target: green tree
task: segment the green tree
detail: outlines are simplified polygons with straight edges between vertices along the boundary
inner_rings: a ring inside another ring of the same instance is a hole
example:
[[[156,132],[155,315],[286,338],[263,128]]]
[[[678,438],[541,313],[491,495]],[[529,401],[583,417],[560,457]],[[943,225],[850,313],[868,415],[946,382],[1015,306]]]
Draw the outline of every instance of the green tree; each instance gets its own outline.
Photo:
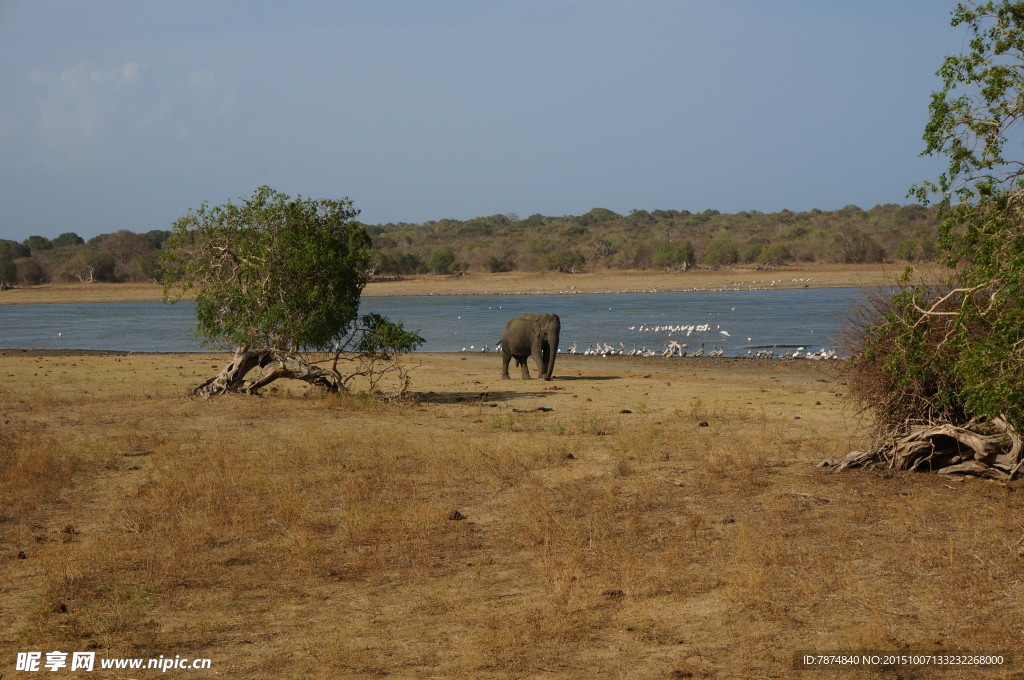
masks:
[[[703,253],[703,263],[715,266],[727,266],[736,264],[739,258],[739,253],[732,239],[724,236],[720,236],[710,241]]]
[[[515,265],[512,252],[503,249],[495,252],[487,256],[484,261],[484,266],[489,273],[508,272],[515,269]]]
[[[207,397],[227,391],[254,393],[277,378],[297,378],[335,392],[345,387],[346,378],[337,370],[342,348],[350,347],[353,334],[360,331],[358,307],[372,255],[369,236],[353,219],[358,213],[349,200],[292,198],[263,185],[243,204],[228,203],[212,208],[206,204],[176,220],[162,259],[166,299],[178,300],[187,291],[196,290],[196,332],[207,343],[221,343],[236,347],[235,359],[217,376],[198,386],[192,394]],[[389,336],[404,339],[405,345],[395,351],[414,349],[420,336],[396,333]],[[333,352],[333,356],[315,363],[302,353]],[[256,367],[263,370],[259,378],[246,380],[247,374]],[[374,319],[376,335],[383,332]]]
[[[171,233],[169,230],[151,230],[142,235],[151,243],[151,244],[154,249],[160,249],[163,247],[163,243],[170,237]]]
[[[743,246],[742,250],[740,252],[740,261],[745,262],[751,262],[758,261],[765,247],[765,245],[757,240],[752,240]]]
[[[0,253],[0,290],[8,289],[14,286],[17,281],[17,266],[12,258]]]
[[[566,273],[577,273],[582,271],[586,262],[586,258],[578,250],[566,248],[561,248],[545,253],[540,260],[541,266],[549,270]]]
[[[450,274],[454,273],[456,264],[456,256],[453,248],[446,246],[433,249],[427,259],[427,266],[430,271],[436,274]]]
[[[685,269],[695,264],[695,256],[694,249],[689,240],[681,242],[670,242],[664,241],[656,244],[651,258],[651,264],[655,267],[661,269],[672,269],[681,268]]]
[[[50,242],[53,249],[68,246],[84,245],[85,241],[79,235],[73,232],[66,232],[61,234]]]
[[[765,247],[758,255],[757,262],[771,266],[777,266],[793,260],[793,256],[787,248],[780,244],[772,244]]]
[[[856,335],[848,373],[852,396],[875,417],[881,432],[890,433],[910,422],[936,426],[912,431],[902,448],[880,445],[866,454],[848,456],[844,464],[882,464],[911,469],[942,469],[1008,479],[1019,472],[1021,455],[1019,432],[1024,423],[1024,165],[1020,153],[1020,125],[1024,112],[1024,4],[1017,2],[959,3],[952,12],[952,26],[966,26],[970,37],[966,53],[946,58],[938,72],[943,88],[932,95],[924,137],[926,154],[944,156],[948,165],[936,181],[926,181],[911,190],[923,204],[936,195],[941,201],[940,246],[952,270],[946,281],[915,281],[908,270],[902,287],[891,295],[875,299],[864,312],[863,329]]]
[[[53,248],[53,244],[50,240],[42,236],[34,235],[29,237],[22,243],[32,251],[41,251]]]
[[[114,233],[107,235],[95,245],[99,250],[110,254],[116,262],[116,274],[120,280],[140,278],[140,267],[137,261],[143,255],[154,250],[154,244],[146,237],[127,230],[120,230]]]

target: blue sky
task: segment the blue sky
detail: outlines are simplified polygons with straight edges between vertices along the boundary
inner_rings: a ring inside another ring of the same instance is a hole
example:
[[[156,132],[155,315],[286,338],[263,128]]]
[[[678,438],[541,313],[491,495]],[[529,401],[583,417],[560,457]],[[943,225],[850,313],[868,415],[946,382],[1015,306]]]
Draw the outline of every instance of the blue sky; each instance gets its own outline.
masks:
[[[964,30],[949,27],[950,0],[716,0],[393,0],[266,2],[251,0],[152,1],[0,0],[0,239],[76,232],[86,238],[124,228],[139,232],[165,227],[193,207],[247,196],[262,183],[293,195],[352,199],[366,223],[413,222],[504,213],[566,215],[601,207],[625,214],[634,209],[807,210],[908,202],[907,187],[941,171],[941,159],[919,157],[927,107],[941,59],[964,48]]]

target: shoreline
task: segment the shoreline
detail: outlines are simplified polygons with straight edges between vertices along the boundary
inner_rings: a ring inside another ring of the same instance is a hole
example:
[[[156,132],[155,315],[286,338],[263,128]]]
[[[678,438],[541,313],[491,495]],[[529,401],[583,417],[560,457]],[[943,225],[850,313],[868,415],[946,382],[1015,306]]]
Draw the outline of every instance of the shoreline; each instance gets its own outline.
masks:
[[[415,275],[392,280],[370,281],[363,291],[363,297],[474,295],[591,294],[818,288],[856,288],[894,285],[905,265],[900,263],[864,265],[825,265],[797,264],[768,269],[749,267],[736,267],[716,269],[695,268],[685,272],[613,270],[572,274],[540,272],[474,273],[459,276],[439,275]],[[44,284],[0,291],[0,305],[101,303],[106,302],[153,302],[163,300],[163,286],[153,283],[69,283],[65,284]]]

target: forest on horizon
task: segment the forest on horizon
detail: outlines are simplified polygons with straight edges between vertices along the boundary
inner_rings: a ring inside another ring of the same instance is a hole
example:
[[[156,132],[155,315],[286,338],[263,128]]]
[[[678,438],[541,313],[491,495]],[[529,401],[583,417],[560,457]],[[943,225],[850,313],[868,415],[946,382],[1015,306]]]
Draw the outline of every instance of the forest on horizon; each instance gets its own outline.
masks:
[[[375,253],[372,277],[391,277],[423,273],[452,274],[463,272],[641,270],[683,270],[696,266],[723,267],[754,263],[772,267],[790,262],[863,263],[895,261],[924,262],[936,258],[937,207],[933,206],[885,204],[865,210],[853,204],[838,210],[721,213],[716,210],[633,210],[626,216],[598,207],[584,214],[553,217],[536,214],[523,219],[511,213],[462,220],[446,219],[416,223],[361,224],[371,236]],[[171,230],[157,229],[139,233],[124,229],[85,240],[71,231],[51,238],[33,235],[21,242],[0,239],[0,288],[64,281],[161,281],[159,255]]]

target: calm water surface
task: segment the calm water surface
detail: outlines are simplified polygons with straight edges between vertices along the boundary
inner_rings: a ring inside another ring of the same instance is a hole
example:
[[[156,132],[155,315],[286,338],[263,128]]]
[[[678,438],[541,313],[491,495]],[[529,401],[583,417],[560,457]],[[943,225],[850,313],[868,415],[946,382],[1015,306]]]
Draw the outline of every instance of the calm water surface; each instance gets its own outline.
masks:
[[[686,344],[690,353],[704,344],[708,352],[715,346],[723,346],[728,357],[765,347],[805,347],[808,351],[832,346],[852,305],[864,298],[860,288],[757,291],[674,292],[558,295],[501,295],[365,297],[360,311],[381,313],[420,333],[427,340],[420,350],[437,352],[493,350],[508,319],[523,313],[557,313],[562,320],[561,349],[566,351],[575,343],[580,353],[590,345],[662,350],[670,339]],[[221,348],[204,346],[193,337],[194,303],[182,302],[174,305],[152,302],[0,306],[0,348],[77,349],[152,352],[187,352]]]

